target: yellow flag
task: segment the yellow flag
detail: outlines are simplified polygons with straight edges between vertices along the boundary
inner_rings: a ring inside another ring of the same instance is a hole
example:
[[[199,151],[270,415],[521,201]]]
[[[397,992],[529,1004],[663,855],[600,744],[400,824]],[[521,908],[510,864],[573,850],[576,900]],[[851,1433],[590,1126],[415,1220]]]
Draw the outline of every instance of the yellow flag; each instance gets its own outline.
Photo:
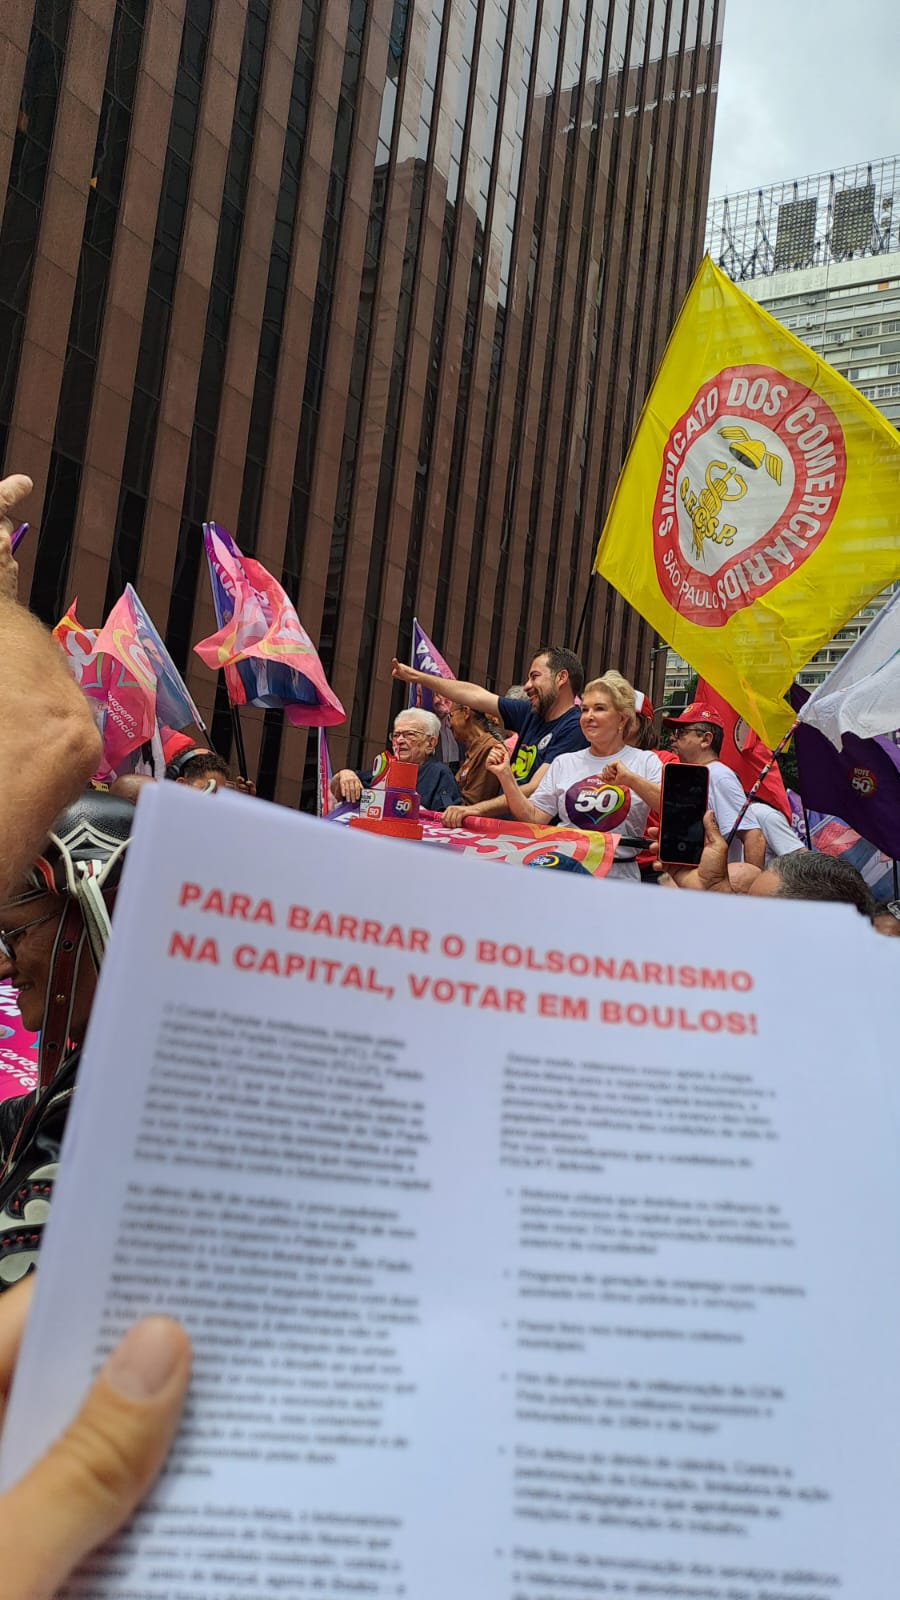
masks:
[[[843,623],[900,573],[900,434],[846,381],[738,288],[706,257],[686,298],[635,433],[598,546],[595,567],[771,746],[778,742],[794,718],[783,697],[800,669]]]

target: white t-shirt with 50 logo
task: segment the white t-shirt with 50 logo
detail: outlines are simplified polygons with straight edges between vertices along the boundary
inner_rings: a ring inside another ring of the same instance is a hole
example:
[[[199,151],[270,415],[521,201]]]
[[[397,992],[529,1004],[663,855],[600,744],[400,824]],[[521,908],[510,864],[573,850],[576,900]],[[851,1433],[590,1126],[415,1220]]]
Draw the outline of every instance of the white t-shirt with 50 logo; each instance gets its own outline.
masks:
[[[602,783],[600,775],[610,762],[617,761],[637,775],[654,784],[662,783],[662,766],[657,753],[626,746],[609,755],[597,756],[588,749],[561,755],[551,762],[547,772],[531,797],[532,804],[564,826],[614,832],[625,838],[643,837],[649,808],[632,790]],[[635,863],[614,863],[610,877],[635,881],[639,879],[639,871]]]

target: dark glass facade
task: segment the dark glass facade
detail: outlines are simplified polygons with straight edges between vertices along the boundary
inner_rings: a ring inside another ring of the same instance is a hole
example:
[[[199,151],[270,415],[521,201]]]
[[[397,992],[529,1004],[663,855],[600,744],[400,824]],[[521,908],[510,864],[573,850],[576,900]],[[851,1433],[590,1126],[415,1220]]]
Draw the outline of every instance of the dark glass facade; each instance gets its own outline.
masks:
[[[3,466],[33,475],[32,535],[21,550],[23,590],[51,623],[77,593],[81,620],[95,626],[128,579],[136,584],[226,750],[232,733],[215,680],[189,646],[215,626],[201,558],[200,520],[214,516],[284,582],[349,713],[330,739],[334,761],[357,763],[382,746],[396,700],[389,659],[408,655],[415,615],[459,672],[501,690],[520,679],[538,642],[571,643],[588,594],[583,653],[591,673],[614,665],[651,690],[651,633],[590,570],[599,528],[645,394],[702,248],[724,0],[237,0],[228,8],[210,0],[29,0],[0,14],[4,91],[0,106],[0,447]],[[274,713],[245,713],[246,752],[263,792],[292,804],[311,792],[313,742]]]

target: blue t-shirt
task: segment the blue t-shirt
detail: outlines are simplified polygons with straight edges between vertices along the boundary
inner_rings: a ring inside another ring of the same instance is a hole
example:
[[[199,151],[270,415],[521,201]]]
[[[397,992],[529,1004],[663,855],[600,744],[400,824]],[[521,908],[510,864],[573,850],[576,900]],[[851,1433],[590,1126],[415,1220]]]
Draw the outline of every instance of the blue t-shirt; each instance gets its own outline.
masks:
[[[536,714],[528,701],[500,697],[499,702],[499,715],[503,725],[518,734],[516,747],[511,759],[512,772],[518,784],[526,784],[541,765],[550,763],[559,755],[584,749],[589,744],[580,727],[580,707],[574,706],[557,718],[547,721]]]

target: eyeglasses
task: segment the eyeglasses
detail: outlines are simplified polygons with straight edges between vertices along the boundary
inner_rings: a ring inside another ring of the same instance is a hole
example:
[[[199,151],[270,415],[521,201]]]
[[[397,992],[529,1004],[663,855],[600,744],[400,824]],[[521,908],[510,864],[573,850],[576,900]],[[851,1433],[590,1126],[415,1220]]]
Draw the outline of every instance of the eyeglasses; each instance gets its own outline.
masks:
[[[879,908],[881,912],[888,913],[900,922],[900,899],[893,899],[887,901]]]
[[[393,743],[400,741],[423,741],[427,736],[420,732],[413,730],[402,730],[392,734],[391,741]]]
[[[9,930],[0,930],[0,955],[7,961],[15,961],[15,943],[23,933],[48,921],[56,919],[60,914],[57,910]]]

